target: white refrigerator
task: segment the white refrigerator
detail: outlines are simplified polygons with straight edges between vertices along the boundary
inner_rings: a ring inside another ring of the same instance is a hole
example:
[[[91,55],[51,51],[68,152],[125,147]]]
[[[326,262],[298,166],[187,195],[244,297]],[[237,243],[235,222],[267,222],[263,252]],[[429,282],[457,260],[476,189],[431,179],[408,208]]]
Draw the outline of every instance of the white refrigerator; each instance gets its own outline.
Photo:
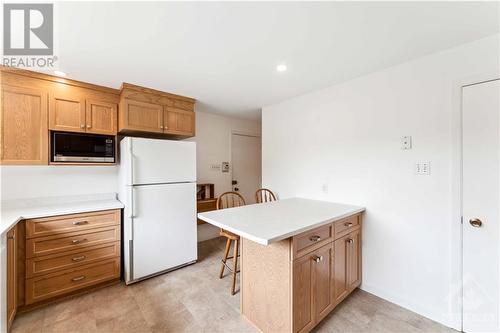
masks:
[[[197,258],[196,195],[196,144],[192,142],[126,137],[120,143],[119,188],[119,199],[125,205],[123,222],[124,266],[125,281],[128,284],[196,262]]]

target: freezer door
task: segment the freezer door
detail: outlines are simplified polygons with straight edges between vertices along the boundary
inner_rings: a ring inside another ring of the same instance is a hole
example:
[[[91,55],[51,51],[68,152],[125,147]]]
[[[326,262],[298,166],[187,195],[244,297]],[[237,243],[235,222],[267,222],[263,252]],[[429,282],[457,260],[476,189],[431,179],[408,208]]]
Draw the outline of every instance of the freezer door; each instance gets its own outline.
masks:
[[[133,279],[135,280],[193,261],[197,259],[196,197],[196,183],[133,186],[133,220],[132,227],[133,231],[132,268]]]
[[[190,142],[140,138],[131,138],[131,152],[132,180],[133,184],[150,184],[180,182],[196,182],[196,142]]]

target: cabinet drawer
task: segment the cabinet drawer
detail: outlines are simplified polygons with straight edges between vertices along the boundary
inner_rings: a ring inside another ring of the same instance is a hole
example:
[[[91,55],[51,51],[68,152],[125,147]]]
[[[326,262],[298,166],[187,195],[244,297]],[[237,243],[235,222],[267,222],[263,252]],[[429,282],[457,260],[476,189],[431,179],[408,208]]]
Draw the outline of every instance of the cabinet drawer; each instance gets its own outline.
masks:
[[[94,229],[86,231],[69,233],[51,236],[27,239],[26,244],[26,256],[29,258],[58,253],[71,250],[86,248],[90,246],[102,244],[109,242],[114,242],[120,240],[120,226],[113,226],[113,227]]]
[[[108,211],[104,211],[88,213],[67,215],[27,220],[26,223],[26,232],[27,238],[46,236],[68,232],[92,229],[98,227],[105,227],[120,224],[120,210],[110,210]]]
[[[116,279],[120,277],[120,259],[116,258],[84,266],[71,270],[67,270],[56,273],[44,275],[39,277],[31,278],[26,280],[26,304],[31,304],[38,301],[61,295],[83,288],[106,281]]]
[[[308,252],[318,248],[323,245],[333,240],[333,228],[332,223],[324,226],[308,231],[293,237],[293,242],[294,256],[299,257]]]
[[[351,232],[360,226],[360,214],[357,214],[335,222],[334,225],[335,235],[335,239],[336,239],[345,235]]]
[[[26,273],[28,278],[41,275],[55,272],[61,270],[74,268],[86,264],[92,263],[100,260],[113,258],[120,256],[120,241],[97,246],[81,250],[71,251],[63,253],[55,254],[47,256],[32,258],[27,260],[27,269]]]

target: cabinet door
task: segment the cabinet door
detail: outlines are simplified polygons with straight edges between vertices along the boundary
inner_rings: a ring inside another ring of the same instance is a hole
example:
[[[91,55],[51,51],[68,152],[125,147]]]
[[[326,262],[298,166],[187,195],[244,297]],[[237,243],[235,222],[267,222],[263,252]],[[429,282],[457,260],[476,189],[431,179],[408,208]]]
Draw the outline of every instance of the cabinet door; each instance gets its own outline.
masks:
[[[116,135],[117,133],[117,105],[113,103],[86,99],[86,132],[89,133],[101,134]]]
[[[328,314],[333,307],[334,303],[333,299],[334,295],[333,290],[333,275],[334,271],[333,267],[334,261],[334,253],[333,244],[331,243],[313,252],[312,260],[314,269],[313,276],[313,306],[315,317],[315,322],[318,322]]]
[[[1,131],[0,153],[2,164],[48,164],[48,133],[47,124],[48,120],[47,109],[47,93],[39,90],[2,85],[2,102],[0,115]]]
[[[163,133],[163,106],[156,104],[125,99],[120,105],[123,109],[120,113],[121,120],[120,121],[121,125],[120,130],[125,130],[149,132]]]
[[[348,235],[346,243],[347,245],[347,283],[349,291],[356,288],[360,284],[361,280],[361,233],[359,228],[357,231],[354,231]]]
[[[306,255],[298,259],[293,262],[293,333],[302,332],[308,332],[314,326],[314,317],[312,305],[312,294],[313,272],[313,261],[311,255]]]
[[[51,93],[49,107],[49,129],[54,130],[74,132],[85,132],[85,99],[77,94],[66,94],[57,93],[52,95]]]
[[[334,301],[337,305],[347,294],[348,290],[347,273],[347,259],[348,243],[349,235],[348,235],[338,239],[334,242],[334,291]]]
[[[7,320],[8,328],[10,328],[15,316],[17,308],[17,262],[17,227],[13,227],[12,229],[7,232]]]
[[[166,106],[165,109],[164,123],[165,133],[178,135],[189,136],[194,136],[195,132],[195,113],[192,111],[188,111],[176,108]]]

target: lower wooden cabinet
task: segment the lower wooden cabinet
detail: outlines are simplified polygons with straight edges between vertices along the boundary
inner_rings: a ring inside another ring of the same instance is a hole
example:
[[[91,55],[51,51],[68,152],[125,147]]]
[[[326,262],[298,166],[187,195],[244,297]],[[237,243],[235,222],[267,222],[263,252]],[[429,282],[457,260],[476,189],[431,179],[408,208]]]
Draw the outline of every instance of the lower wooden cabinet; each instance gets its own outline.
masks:
[[[315,324],[325,317],[333,307],[334,303],[333,298],[333,276],[334,272],[333,268],[334,258],[333,244],[330,243],[296,260],[293,264],[293,332],[307,332],[311,330]]]
[[[119,281],[121,273],[121,210],[102,211],[32,219],[21,221],[7,233],[7,317],[9,328],[17,311],[24,311],[40,305],[102,285]]]
[[[18,273],[17,264],[17,225],[7,232],[7,323],[9,330],[11,326],[17,311],[17,271]]]
[[[361,284],[362,275],[361,264],[361,214],[355,214],[342,220],[313,229],[284,240],[264,246],[242,237],[241,302],[242,314],[264,332],[280,332],[303,333],[309,332],[335,308],[344,299]]]

